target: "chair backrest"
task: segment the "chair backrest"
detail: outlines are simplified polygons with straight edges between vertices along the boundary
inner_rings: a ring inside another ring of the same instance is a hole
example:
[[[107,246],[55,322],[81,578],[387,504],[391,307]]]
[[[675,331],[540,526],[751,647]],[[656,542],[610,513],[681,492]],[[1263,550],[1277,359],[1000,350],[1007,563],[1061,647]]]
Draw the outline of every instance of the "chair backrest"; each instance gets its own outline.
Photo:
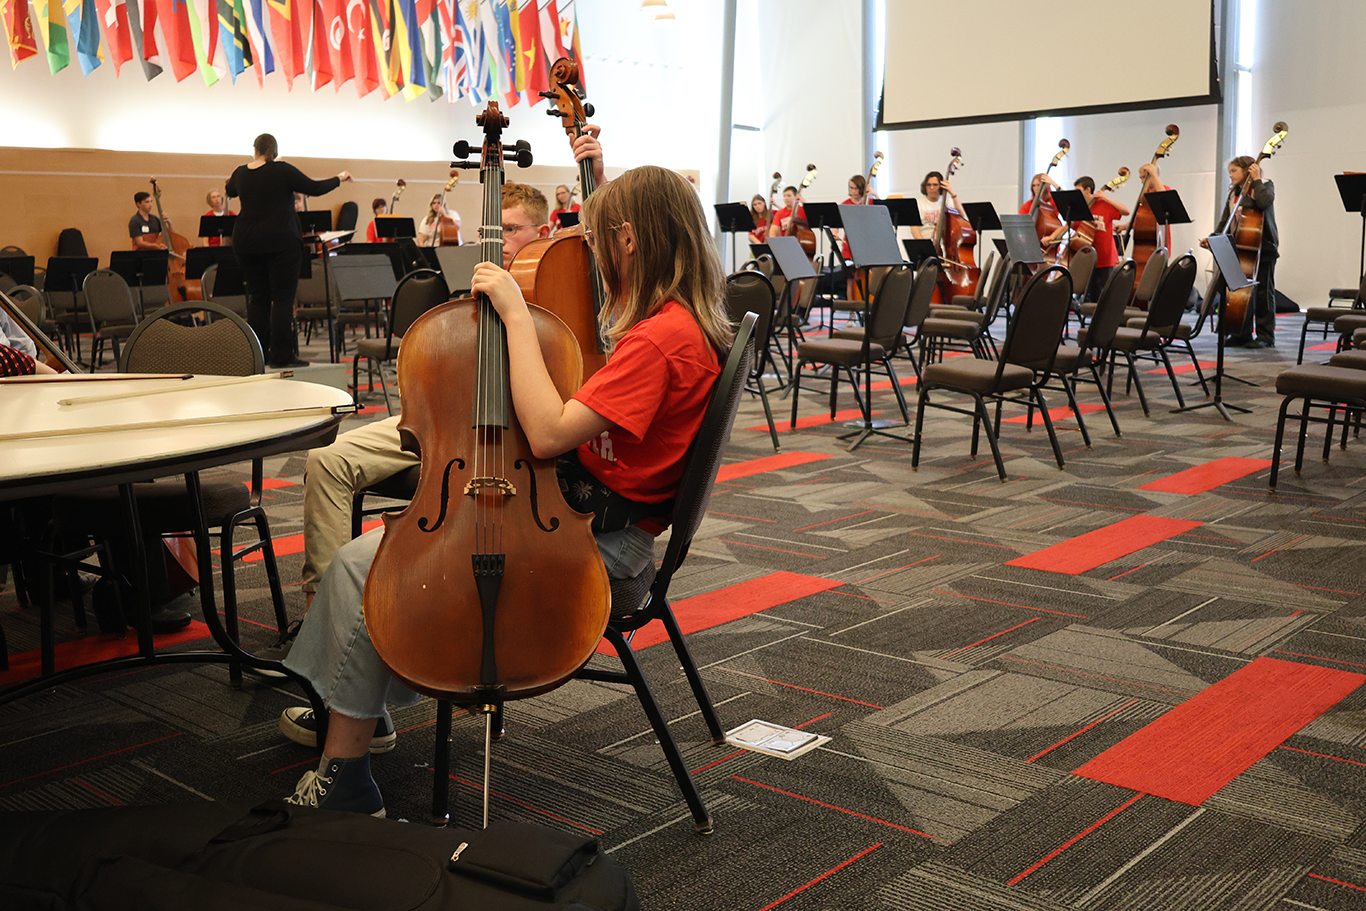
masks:
[[[43,293],[35,287],[27,285],[17,285],[5,292],[10,298],[34,324],[40,326],[46,319],[46,302]]]
[[[1146,264],[1134,292],[1134,303],[1142,302],[1146,303],[1151,301],[1168,262],[1168,250],[1164,247],[1159,247],[1153,253]]]
[[[1008,255],[1003,255],[997,264],[996,271],[991,281],[984,312],[983,329],[988,328],[995,319],[1008,291],[1009,283],[1008,278],[1011,272],[1011,262]]]
[[[988,287],[997,255],[994,250],[989,252],[985,261],[980,267],[979,278],[974,298],[973,308],[980,311],[988,295]]]
[[[136,306],[132,291],[123,277],[117,273],[107,269],[97,269],[86,276],[82,286],[86,299],[91,319],[95,325],[131,325],[137,323]]]
[[[8,291],[17,286],[17,282],[8,274],[0,272],[0,291]]]
[[[0,256],[23,256],[27,255],[23,249],[14,245],[5,245],[4,247],[0,247]]]
[[[359,212],[357,203],[353,201],[345,201],[341,206],[336,220],[335,229],[341,231],[350,231],[356,228]]]
[[[81,231],[76,228],[66,228],[61,231],[58,239],[57,256],[77,256],[84,257],[88,256],[87,248]]]
[[[423,269],[408,273],[398,284],[394,292],[389,330],[389,339],[400,338],[417,318],[434,307],[450,299],[445,279],[439,271]]]
[[[762,371],[765,359],[764,354],[770,341],[777,303],[774,289],[768,278],[758,271],[739,271],[727,277],[726,284],[727,296],[726,300],[727,312],[733,322],[740,323],[749,312],[756,315],[753,333],[755,348],[758,353],[753,359],[752,372]]]
[[[300,307],[328,307],[330,302],[334,307],[338,299],[335,280],[330,267],[327,271],[327,285],[324,284],[324,268],[321,261],[313,260],[310,276],[299,280],[296,295],[296,305]],[[333,260],[328,266],[333,266],[337,260]],[[329,287],[333,293],[328,294]]]
[[[1109,348],[1119,327],[1124,324],[1124,313],[1135,283],[1136,265],[1132,259],[1127,259],[1111,272],[1096,303],[1096,308],[1092,321],[1086,329],[1086,348],[1099,351]]]
[[[1150,303],[1144,329],[1158,332],[1168,338],[1172,336],[1184,313],[1197,272],[1197,264],[1193,254],[1187,253],[1175,260],[1162,274]]]
[[[775,270],[775,264],[772,255],[766,253],[760,255],[751,261],[752,267],[766,276],[771,278]]]
[[[881,345],[887,353],[899,346],[913,287],[917,279],[915,271],[907,264],[899,267],[888,268],[877,287],[877,291],[870,307],[870,312],[864,337],[868,343]]]
[[[940,263],[938,257],[927,257],[916,272],[902,326],[907,329],[918,330],[921,324],[929,314],[932,299],[940,272]]]
[[[188,373],[229,376],[242,376],[258,374],[264,371],[264,357],[259,340],[243,319],[220,305],[204,301],[194,301],[161,309],[138,324],[126,342],[120,361],[120,373]],[[193,314],[198,311],[207,311],[216,317],[213,322],[198,326],[182,325],[173,321],[174,317]]]
[[[1051,371],[1066,324],[1072,292],[1071,278],[1067,270],[1059,266],[1051,266],[1037,273],[1029,282],[1025,288],[1010,324],[1010,329],[1000,355],[1000,362],[1027,367],[1041,373]]]
[[[1072,256],[1067,267],[1072,276],[1073,282],[1074,294],[1084,296],[1089,285],[1097,258],[1097,252],[1093,246],[1088,245]]]
[[[672,576],[687,556],[691,542],[706,512],[721,460],[730,436],[740,398],[750,374],[754,353],[752,338],[757,315],[747,314],[739,325],[734,342],[716,381],[711,398],[697,434],[690,447],[676,495],[669,543],[652,587],[652,592],[665,593]]]

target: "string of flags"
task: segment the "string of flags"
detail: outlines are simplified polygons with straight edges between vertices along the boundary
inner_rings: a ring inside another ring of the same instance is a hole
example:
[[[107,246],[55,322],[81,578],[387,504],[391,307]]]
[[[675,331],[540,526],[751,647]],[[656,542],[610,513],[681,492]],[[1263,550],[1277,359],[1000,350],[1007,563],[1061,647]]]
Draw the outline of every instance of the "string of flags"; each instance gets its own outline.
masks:
[[[583,64],[574,0],[0,0],[0,10],[13,67],[43,55],[53,75],[75,62],[86,76],[108,61],[120,77],[124,65],[134,61],[148,81],[169,70],[178,83],[198,73],[208,86],[249,73],[262,86],[267,75],[281,73],[290,91],[301,76],[315,93],[330,83],[337,92],[350,81],[361,98],[378,89],[385,99],[400,96],[409,101],[425,95],[452,103],[466,96],[477,106],[493,98],[509,108],[525,98],[533,107],[550,87],[549,70],[554,61],[565,56],[577,62],[583,89]]]

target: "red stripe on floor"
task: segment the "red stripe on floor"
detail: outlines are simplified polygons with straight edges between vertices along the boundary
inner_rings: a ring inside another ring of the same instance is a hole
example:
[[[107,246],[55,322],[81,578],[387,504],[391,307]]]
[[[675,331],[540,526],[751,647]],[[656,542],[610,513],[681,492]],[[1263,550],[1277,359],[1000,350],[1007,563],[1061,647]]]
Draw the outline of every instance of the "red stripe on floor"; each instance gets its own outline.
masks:
[[[822,454],[802,452],[791,452],[723,465],[717,473],[717,482],[723,482],[760,473],[786,468],[831,458],[830,454]]]
[[[684,635],[706,629],[817,593],[843,586],[844,582],[783,571],[779,571],[751,580],[672,603],[672,608]],[[630,644],[636,650],[667,640],[667,633],[662,624],[650,624],[639,631]],[[615,650],[605,640],[597,647],[600,653],[614,656]]]
[[[1174,365],[1172,373],[1178,375],[1187,374],[1196,372],[1195,365],[1187,363],[1183,365]],[[1216,362],[1199,361],[1200,370],[1211,370],[1216,367]],[[1158,374],[1165,375],[1166,371],[1165,367],[1159,367],[1144,372],[1151,374]]]
[[[1073,418],[1072,409],[1068,406],[1049,409],[1049,416],[1052,421],[1058,422]],[[1099,411],[1104,411],[1104,404],[1085,403],[1078,406],[1083,415]],[[1027,415],[1021,415],[1015,417],[1004,419],[1002,423],[1010,423],[1023,425],[1027,423]],[[1042,418],[1036,413],[1033,421],[1034,425],[1042,426]]]
[[[1200,494],[1267,468],[1272,464],[1270,460],[1239,457],[1225,457],[1187,469],[1164,478],[1142,485],[1137,489],[1184,494]]]
[[[1077,769],[1076,775],[1192,805],[1200,804],[1366,681],[1365,675],[1262,657],[1211,686]]]
[[[262,488],[266,490],[290,486],[298,486],[298,482],[280,478],[263,478],[262,483]]]
[[[888,379],[871,384],[872,391],[887,390],[892,388],[892,382]],[[898,386],[907,386],[917,384],[917,377],[913,374],[907,377],[900,377],[898,380]],[[862,382],[859,387],[862,388]]]
[[[824,415],[816,415],[800,418],[796,422],[795,429],[800,429],[832,423],[848,421],[861,420],[863,415],[860,409],[847,409],[836,412],[834,418]],[[769,428],[767,424],[759,424],[746,428],[747,430],[768,432]],[[775,425],[781,430],[788,430],[788,424],[775,415]],[[882,411],[874,411],[872,415],[881,415]]]
[[[1308,346],[1303,350],[1308,351],[1332,351],[1336,352],[1338,345],[1337,341],[1331,341],[1311,346]]]
[[[98,634],[59,644],[54,649],[57,671],[110,659],[138,654],[138,645],[135,633],[131,629],[126,637],[120,638],[110,634]],[[0,686],[35,678],[41,674],[41,655],[38,649],[9,656],[9,670],[0,671]],[[187,628],[174,633],[160,634],[155,637],[155,644],[160,647],[208,638],[211,634],[203,622],[193,620]]]
[[[1100,528],[1033,553],[1008,561],[1005,565],[1029,568],[1074,575],[1082,573],[1149,546],[1201,526],[1201,522],[1142,515],[1127,518],[1111,525]]]
[[[304,534],[294,534],[273,539],[274,552],[277,557],[304,552]],[[382,520],[378,518],[362,523],[362,533],[366,532],[382,525]],[[255,562],[263,559],[263,554],[259,550],[243,558],[243,562]]]

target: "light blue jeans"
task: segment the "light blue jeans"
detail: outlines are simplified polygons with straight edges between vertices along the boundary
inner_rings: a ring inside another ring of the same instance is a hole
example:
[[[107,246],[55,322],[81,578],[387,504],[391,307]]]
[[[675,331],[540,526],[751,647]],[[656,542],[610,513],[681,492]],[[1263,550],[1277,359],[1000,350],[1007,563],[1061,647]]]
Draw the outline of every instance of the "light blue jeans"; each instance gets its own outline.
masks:
[[[387,714],[386,705],[413,705],[422,697],[395,679],[378,656],[365,627],[363,611],[363,586],[385,530],[380,526],[341,547],[320,580],[315,598],[284,664],[309,679],[329,708],[351,718],[376,718]],[[642,573],[654,558],[654,536],[633,526],[595,536],[610,579],[630,579]]]

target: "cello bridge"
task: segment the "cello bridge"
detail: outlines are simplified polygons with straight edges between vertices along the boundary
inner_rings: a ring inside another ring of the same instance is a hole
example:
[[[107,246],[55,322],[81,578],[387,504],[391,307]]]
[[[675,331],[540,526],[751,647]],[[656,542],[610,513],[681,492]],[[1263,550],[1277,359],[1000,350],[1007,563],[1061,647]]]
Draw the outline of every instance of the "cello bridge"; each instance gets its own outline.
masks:
[[[515,496],[517,492],[515,486],[505,478],[497,477],[475,477],[468,481],[463,492],[465,496],[473,496],[482,489],[489,488],[506,496]]]

